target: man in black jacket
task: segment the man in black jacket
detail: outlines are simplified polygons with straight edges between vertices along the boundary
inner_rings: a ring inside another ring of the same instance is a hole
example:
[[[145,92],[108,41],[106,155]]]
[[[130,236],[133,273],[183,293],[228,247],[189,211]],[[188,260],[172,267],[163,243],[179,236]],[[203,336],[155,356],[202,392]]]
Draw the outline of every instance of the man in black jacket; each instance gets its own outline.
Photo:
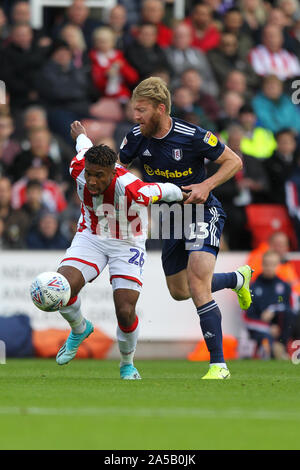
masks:
[[[166,56],[162,48],[157,43],[157,28],[154,24],[143,24],[139,27],[136,40],[125,52],[126,58],[133,67],[138,71],[141,80],[148,77],[156,70],[166,66],[167,60]]]
[[[286,349],[287,343],[292,335],[293,324],[296,318],[292,305],[290,285],[276,276],[276,270],[280,261],[279,255],[273,251],[267,251],[263,257],[263,269],[262,273],[252,285],[252,289],[253,297],[252,302],[244,318],[246,326],[252,339],[256,340],[258,349],[262,357],[266,358],[287,359]]]
[[[35,82],[37,73],[45,61],[46,55],[48,48],[35,46],[33,42],[33,32],[31,27],[26,24],[20,24],[12,27],[11,36],[11,41],[8,46],[3,49],[0,72],[0,78],[6,83],[8,91],[10,95],[10,103],[12,108],[17,111],[38,101],[38,95]]]

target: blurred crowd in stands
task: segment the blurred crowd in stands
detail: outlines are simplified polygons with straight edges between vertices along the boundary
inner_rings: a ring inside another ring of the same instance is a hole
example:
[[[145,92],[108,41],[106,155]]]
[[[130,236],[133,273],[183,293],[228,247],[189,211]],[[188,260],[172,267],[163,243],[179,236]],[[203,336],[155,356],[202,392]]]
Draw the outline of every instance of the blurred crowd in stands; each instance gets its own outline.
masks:
[[[167,83],[173,96],[172,115],[213,131],[243,159],[244,167],[235,177],[214,191],[228,214],[222,249],[250,250],[253,246],[247,219],[247,206],[255,204],[283,205],[292,222],[295,238],[294,250],[300,248],[300,8],[298,0],[185,0],[186,16],[182,21],[174,21],[172,0],[120,0],[113,9],[88,8],[84,0],[76,0],[67,8],[44,8],[44,26],[38,30],[31,28],[30,2],[2,0],[0,10],[0,78],[6,85],[6,100],[0,104],[0,247],[11,249],[66,249],[73,237],[80,212],[80,205],[67,169],[75,153],[74,145],[70,137],[70,123],[74,120],[82,120],[94,144],[105,143],[117,151],[123,138],[133,125],[130,94],[139,81],[149,76],[161,76]],[[216,164],[207,162],[208,176],[216,170]],[[140,168],[136,165],[133,170],[140,176]]]

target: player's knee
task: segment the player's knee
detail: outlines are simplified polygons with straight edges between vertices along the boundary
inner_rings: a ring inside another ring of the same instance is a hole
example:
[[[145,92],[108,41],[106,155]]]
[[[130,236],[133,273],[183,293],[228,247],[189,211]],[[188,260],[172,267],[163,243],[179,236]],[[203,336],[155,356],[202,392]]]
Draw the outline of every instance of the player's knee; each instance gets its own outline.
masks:
[[[190,298],[190,292],[186,290],[177,288],[169,287],[169,291],[173,299],[177,301],[181,301],[186,300]]]
[[[84,279],[80,271],[70,266],[61,266],[58,270],[58,272],[64,276],[68,281],[70,285],[71,289],[71,298],[76,296],[84,285],[85,283]]]
[[[130,327],[134,322],[136,317],[135,310],[134,306],[129,303],[126,303],[116,308],[116,313],[118,321],[118,323],[122,326],[126,328]]]

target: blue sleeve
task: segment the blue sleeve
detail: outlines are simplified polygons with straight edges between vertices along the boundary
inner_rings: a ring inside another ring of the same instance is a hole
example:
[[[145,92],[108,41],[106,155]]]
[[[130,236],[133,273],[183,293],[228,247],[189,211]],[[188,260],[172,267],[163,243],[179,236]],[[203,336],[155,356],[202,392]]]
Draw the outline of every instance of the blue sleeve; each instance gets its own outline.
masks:
[[[225,149],[225,145],[219,141],[219,139],[210,131],[198,127],[194,137],[193,145],[193,149],[195,154],[207,159],[214,161],[219,158]]]
[[[128,164],[134,160],[138,155],[138,150],[141,140],[141,139],[135,136],[131,130],[124,138],[120,146],[119,156],[120,162],[124,164]]]

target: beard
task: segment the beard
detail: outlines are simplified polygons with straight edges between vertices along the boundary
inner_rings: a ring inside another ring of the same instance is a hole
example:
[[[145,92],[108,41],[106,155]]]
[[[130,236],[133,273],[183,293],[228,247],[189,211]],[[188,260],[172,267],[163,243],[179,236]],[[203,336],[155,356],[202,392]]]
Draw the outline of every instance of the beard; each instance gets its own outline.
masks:
[[[142,134],[146,137],[149,138],[156,134],[159,131],[160,127],[160,117],[159,113],[154,113],[151,119],[147,125],[140,125],[140,129]]]

